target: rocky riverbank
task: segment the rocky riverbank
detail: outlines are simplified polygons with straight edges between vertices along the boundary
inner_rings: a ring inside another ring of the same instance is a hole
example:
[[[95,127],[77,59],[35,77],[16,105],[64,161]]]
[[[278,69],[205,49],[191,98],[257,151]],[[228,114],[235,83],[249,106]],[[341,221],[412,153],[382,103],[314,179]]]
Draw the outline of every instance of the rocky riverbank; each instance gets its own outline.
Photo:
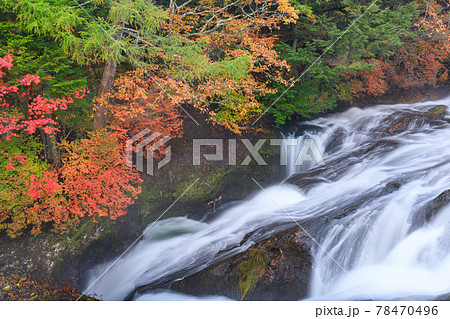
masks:
[[[57,286],[69,285],[80,290],[84,287],[87,273],[94,265],[110,260],[119,255],[141,235],[145,227],[164,213],[163,218],[182,216],[200,220],[225,204],[243,198],[259,188],[252,182],[250,177],[256,178],[264,185],[269,185],[279,179],[278,149],[264,146],[260,152],[268,164],[267,166],[258,166],[252,161],[249,166],[243,165],[231,166],[227,164],[227,151],[223,162],[205,162],[198,166],[192,166],[192,138],[237,138],[204,122],[198,127],[186,119],[186,131],[184,137],[172,145],[172,161],[164,168],[155,172],[154,176],[144,175],[143,191],[135,204],[129,208],[128,214],[113,221],[107,218],[97,218],[96,224],[89,218],[83,218],[77,229],[67,234],[60,235],[46,231],[36,236],[26,235],[11,239],[4,233],[0,233],[0,272],[7,276],[25,276],[31,280],[45,280]],[[247,155],[242,144],[237,143],[237,162],[241,163]],[[265,132],[269,137],[280,138],[279,134],[274,128]],[[197,178],[198,180],[184,195],[179,197]],[[246,137],[253,140],[257,138],[254,134]],[[206,149],[206,153],[215,151]]]

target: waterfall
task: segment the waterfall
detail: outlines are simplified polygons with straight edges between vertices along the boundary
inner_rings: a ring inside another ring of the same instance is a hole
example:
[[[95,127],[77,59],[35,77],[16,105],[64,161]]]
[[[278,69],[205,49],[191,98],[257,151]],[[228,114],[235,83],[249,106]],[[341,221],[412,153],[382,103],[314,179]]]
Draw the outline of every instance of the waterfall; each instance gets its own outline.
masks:
[[[291,134],[284,137],[282,141],[280,158],[282,159],[286,158],[286,178],[294,174],[304,172],[318,164],[317,163],[317,159],[314,158],[314,154],[309,154],[308,150],[302,148],[308,147],[305,145],[309,145],[306,141],[312,141],[312,145],[317,148],[317,150],[321,155],[323,152],[323,146],[320,139],[313,135],[309,132],[305,132],[305,133],[296,139],[295,134]],[[310,160],[305,160],[300,157],[304,154],[308,154]]]
[[[294,187],[289,185],[277,185],[267,189],[268,194],[278,199],[276,204],[264,193],[259,193],[229,209],[216,219],[208,224],[199,222],[195,222],[183,217],[177,217],[159,221],[145,232],[144,238],[139,242],[122,258],[115,263],[100,279],[96,281],[112,263],[107,263],[96,267],[91,271],[88,293],[95,294],[105,300],[120,300],[126,297],[134,288],[146,284],[164,282],[171,278],[176,279],[197,271],[212,263],[219,252],[238,245],[244,236],[258,228],[266,225],[268,221],[287,220],[287,216],[280,208],[278,204],[286,208],[305,199],[302,193]],[[254,243],[250,241],[246,245],[230,250],[229,256],[245,250]]]
[[[408,122],[408,129],[401,131],[393,124],[401,112],[426,112],[433,105],[450,105],[450,98],[414,104],[380,105],[364,109],[352,108],[342,113],[317,119],[307,124],[321,129],[304,131],[299,137],[289,136],[285,139],[297,139],[296,146],[286,147],[287,168],[285,173],[302,182],[304,173],[315,178],[308,187],[295,186],[285,183],[267,188],[271,198],[264,192],[260,192],[227,208],[211,222],[195,222],[183,217],[159,222],[148,231],[144,238],[98,280],[97,279],[112,263],[100,264],[91,271],[87,285],[89,293],[94,293],[108,300],[124,299],[138,286],[156,284],[185,277],[225,258],[243,251],[261,238],[266,238],[277,231],[279,226],[292,222],[291,215],[296,221],[315,220],[308,231],[320,245],[313,246],[314,268],[310,286],[310,299],[324,300],[367,299],[372,297],[378,300],[411,299],[432,299],[439,295],[450,292],[450,207],[445,206],[425,218],[424,211],[435,198],[450,188],[450,119],[425,121],[419,118]],[[305,138],[312,138],[322,154],[325,165],[318,167],[313,163],[300,167],[294,164]],[[151,295],[133,297],[139,300],[165,298],[184,299],[179,295],[172,295],[167,291],[163,297],[156,292]],[[353,211],[337,219],[332,219],[332,212],[346,211],[351,206]],[[238,245],[244,236],[252,231],[256,234],[242,246]],[[210,296],[214,301],[221,296]],[[289,216],[279,206],[289,212]]]

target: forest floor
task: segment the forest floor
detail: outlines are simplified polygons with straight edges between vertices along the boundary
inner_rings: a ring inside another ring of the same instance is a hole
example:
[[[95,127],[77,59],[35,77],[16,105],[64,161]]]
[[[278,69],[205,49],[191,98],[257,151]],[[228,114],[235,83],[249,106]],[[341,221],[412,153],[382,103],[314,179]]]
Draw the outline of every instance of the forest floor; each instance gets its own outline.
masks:
[[[97,299],[83,295],[78,291],[72,287],[66,284],[59,285],[50,283],[44,280],[33,280],[25,275],[20,275],[6,276],[0,273],[0,300],[5,301],[73,301],[77,300],[84,301],[95,301]]]

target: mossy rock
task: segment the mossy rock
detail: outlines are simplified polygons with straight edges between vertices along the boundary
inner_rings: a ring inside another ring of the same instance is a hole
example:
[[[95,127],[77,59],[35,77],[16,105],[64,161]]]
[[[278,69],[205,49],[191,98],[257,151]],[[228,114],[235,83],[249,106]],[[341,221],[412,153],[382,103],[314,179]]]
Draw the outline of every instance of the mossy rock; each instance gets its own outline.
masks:
[[[433,107],[427,111],[427,115],[435,116],[442,115],[446,113],[446,106],[442,105],[438,105],[438,106]]]
[[[240,263],[238,267],[238,274],[239,278],[238,289],[242,301],[249,291],[253,290],[258,282],[262,277],[266,271],[267,265],[269,261],[268,257],[266,253],[260,250],[252,250],[249,254],[248,259]]]
[[[191,295],[201,296],[208,295],[220,295],[237,300],[298,300],[307,297],[311,278],[312,268],[311,241],[309,237],[301,233],[297,226],[267,238],[252,246],[246,251],[233,256],[205,268],[194,274],[185,277],[180,281],[177,276],[173,282],[166,282],[164,287],[160,284],[143,286],[136,289],[136,293],[144,293],[162,288],[169,288],[175,291]],[[255,240],[250,232],[239,245]]]

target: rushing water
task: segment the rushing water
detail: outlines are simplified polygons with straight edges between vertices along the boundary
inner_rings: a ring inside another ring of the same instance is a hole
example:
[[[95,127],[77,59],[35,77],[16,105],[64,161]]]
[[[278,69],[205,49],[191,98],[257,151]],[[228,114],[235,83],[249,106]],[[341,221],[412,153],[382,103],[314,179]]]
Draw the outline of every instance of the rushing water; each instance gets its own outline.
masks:
[[[411,105],[383,105],[363,109],[353,108],[342,113],[318,119],[308,124],[317,127],[297,137],[301,142],[307,137],[313,137],[326,165],[308,170],[318,178],[308,188],[300,188],[287,184],[275,185],[218,212],[214,219],[201,222],[180,217],[159,221],[152,227],[147,228],[143,239],[101,277],[97,279],[112,263],[100,265],[91,271],[88,292],[96,294],[107,300],[120,300],[134,292],[135,288],[144,285],[156,285],[185,277],[221,260],[246,249],[255,242],[269,236],[287,225],[295,226],[289,214],[299,222],[312,221],[309,231],[320,244],[313,247],[314,267],[310,290],[310,299],[430,299],[450,291],[450,207],[445,207],[428,221],[423,218],[423,206],[450,187],[450,125],[445,121],[429,124],[418,121],[412,122],[407,131],[389,136],[383,133],[398,111],[409,110],[425,111],[433,105],[450,105],[450,98]],[[191,300],[193,297],[167,291],[155,291],[150,294],[133,296],[137,300]],[[294,165],[299,148],[291,147],[288,152],[288,175],[305,170]],[[351,213],[336,220],[330,217],[350,206],[354,207]],[[243,246],[238,245],[249,232],[255,232]],[[394,191],[385,192],[386,186],[394,182]],[[220,296],[209,296],[207,300],[222,300]]]

